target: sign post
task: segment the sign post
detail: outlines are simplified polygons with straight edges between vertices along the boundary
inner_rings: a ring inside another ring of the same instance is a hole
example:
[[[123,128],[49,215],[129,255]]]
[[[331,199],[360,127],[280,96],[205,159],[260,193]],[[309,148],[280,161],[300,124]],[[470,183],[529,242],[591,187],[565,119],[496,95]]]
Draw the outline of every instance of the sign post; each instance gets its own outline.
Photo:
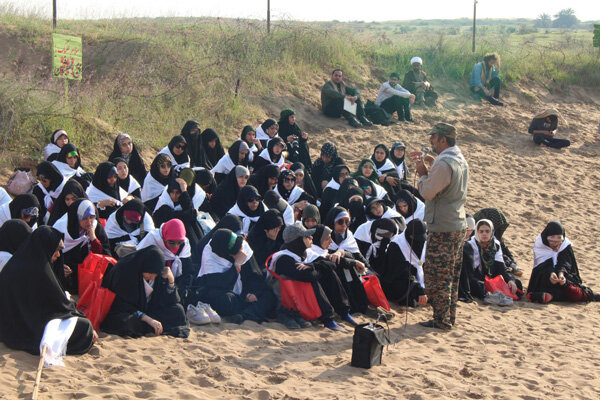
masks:
[[[81,37],[77,37],[59,34],[52,34],[52,77],[65,79],[65,104],[68,104],[68,80],[81,80],[83,64],[82,57],[82,41]]]

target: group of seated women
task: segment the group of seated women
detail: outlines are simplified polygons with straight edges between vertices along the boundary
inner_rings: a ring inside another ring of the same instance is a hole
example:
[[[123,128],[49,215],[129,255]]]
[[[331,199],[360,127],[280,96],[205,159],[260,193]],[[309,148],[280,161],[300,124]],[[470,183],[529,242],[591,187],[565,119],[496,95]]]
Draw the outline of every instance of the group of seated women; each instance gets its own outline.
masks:
[[[294,110],[285,109],[278,120],[268,119],[256,129],[247,125],[226,152],[217,133],[211,129],[201,130],[195,121],[188,121],[180,132],[155,156],[148,171],[130,135],[118,134],[111,155],[91,173],[82,168],[81,154],[63,129],[54,132],[37,169],[38,182],[32,193],[13,197],[0,193],[0,311],[0,340],[12,347],[36,353],[44,328],[51,320],[72,318],[74,329],[68,338],[67,353],[86,352],[97,336],[82,313],[75,309],[66,292],[79,295],[78,268],[90,253],[109,255],[118,260],[107,267],[101,285],[116,294],[115,299],[100,328],[108,333],[136,337],[154,333],[187,338],[191,324],[217,323],[223,318],[235,323],[277,321],[292,330],[312,326],[299,312],[282,307],[280,279],[310,283],[319,307],[319,322],[331,330],[345,330],[341,324],[358,325],[353,315],[373,313],[364,285],[365,275],[376,276],[387,299],[413,308],[428,303],[423,271],[427,242],[427,225],[423,222],[425,205],[417,189],[409,184],[404,143],[378,144],[370,157],[364,158],[354,171],[344,162],[333,143],[325,142],[316,161],[309,159],[307,134],[298,127]],[[515,276],[522,274],[501,236],[508,225],[499,210],[485,209],[476,214],[475,234],[466,238],[460,297],[467,300],[486,297],[486,279],[500,276],[515,296],[523,296],[523,286]],[[595,295],[582,284],[573,251],[561,225],[553,221],[535,241],[535,265],[527,294],[529,301],[590,301]]]

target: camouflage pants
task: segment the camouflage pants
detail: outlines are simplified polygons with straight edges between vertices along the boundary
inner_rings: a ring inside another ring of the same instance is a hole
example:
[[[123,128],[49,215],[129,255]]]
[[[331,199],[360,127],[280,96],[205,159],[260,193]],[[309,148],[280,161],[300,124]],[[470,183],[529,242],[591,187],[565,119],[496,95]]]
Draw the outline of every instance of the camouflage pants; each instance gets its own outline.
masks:
[[[427,236],[427,244],[424,271],[425,285],[429,303],[433,309],[433,320],[440,326],[449,329],[454,325],[456,314],[459,281],[462,264],[462,248],[464,240],[465,230],[449,232],[429,232]]]

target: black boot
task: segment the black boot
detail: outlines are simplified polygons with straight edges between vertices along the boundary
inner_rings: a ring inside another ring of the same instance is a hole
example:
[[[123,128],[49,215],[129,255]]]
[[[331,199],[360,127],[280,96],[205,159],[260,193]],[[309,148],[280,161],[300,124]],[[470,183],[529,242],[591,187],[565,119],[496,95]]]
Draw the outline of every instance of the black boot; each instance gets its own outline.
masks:
[[[362,125],[351,113],[344,111],[343,114],[344,118],[349,122],[350,126],[357,128],[362,127]]]
[[[374,124],[363,115],[360,115],[358,118],[361,124],[365,126],[371,126]]]
[[[499,106],[504,106],[504,103],[499,100],[496,98],[492,96],[487,96],[486,98],[491,104]]]
[[[412,118],[411,112],[410,105],[406,105],[402,108],[404,108],[404,113],[405,121],[410,122],[414,122],[414,120]]]

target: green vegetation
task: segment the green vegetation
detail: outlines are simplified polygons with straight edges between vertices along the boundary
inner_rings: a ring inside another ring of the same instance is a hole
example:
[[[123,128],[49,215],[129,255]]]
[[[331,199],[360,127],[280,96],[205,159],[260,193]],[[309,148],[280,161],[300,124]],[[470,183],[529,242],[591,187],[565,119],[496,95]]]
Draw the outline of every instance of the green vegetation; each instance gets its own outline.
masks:
[[[523,78],[600,88],[597,49],[592,48],[592,31],[571,31],[524,29],[512,23],[483,25],[478,28],[477,52],[471,53],[471,32],[462,19],[451,24],[422,21],[375,23],[312,23],[278,22],[268,36],[263,22],[255,21],[194,18],[124,19],[85,21],[60,21],[56,32],[83,36],[84,64],[83,81],[69,83],[68,105],[64,98],[64,81],[49,79],[51,22],[34,16],[23,17],[9,10],[0,11],[0,38],[6,55],[0,65],[0,130],[3,147],[36,161],[51,132],[59,127],[66,129],[92,162],[100,161],[108,150],[90,151],[111,142],[116,131],[130,132],[142,146],[160,147],[190,118],[200,121],[202,127],[212,127],[230,140],[237,136],[242,126],[259,120],[263,113],[256,100],[283,94],[318,100],[318,88],[335,66],[346,70],[347,80],[361,87],[377,88],[381,80],[391,71],[405,72],[411,57],[419,54],[424,60],[425,68],[433,79],[459,82],[466,87],[471,68],[485,52],[496,51],[502,55],[502,73],[509,84]]]

